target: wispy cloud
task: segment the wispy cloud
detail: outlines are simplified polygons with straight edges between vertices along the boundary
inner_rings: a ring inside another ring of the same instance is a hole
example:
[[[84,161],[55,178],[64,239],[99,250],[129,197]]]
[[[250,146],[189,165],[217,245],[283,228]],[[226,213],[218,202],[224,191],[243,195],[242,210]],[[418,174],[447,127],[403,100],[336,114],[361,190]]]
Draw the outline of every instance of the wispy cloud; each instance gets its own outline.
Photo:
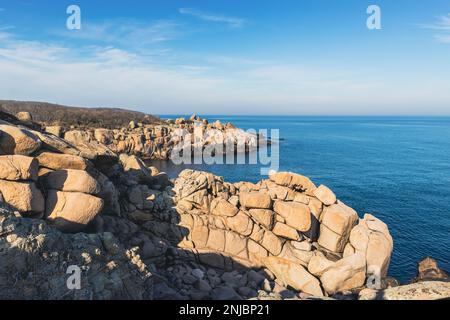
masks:
[[[426,29],[434,30],[439,33],[434,34],[434,39],[439,42],[444,43],[450,43],[450,12],[449,14],[442,16],[438,17],[437,19],[434,23],[430,24],[425,24],[421,26]]]
[[[132,20],[116,19],[98,23],[84,23],[81,30],[67,30],[54,32],[59,36],[63,36],[80,40],[92,41],[98,44],[108,44],[130,46],[140,46],[138,47],[166,42],[175,38],[180,32],[180,25],[174,21],[166,20],[160,20],[150,23],[145,23],[138,21]]]
[[[120,48],[110,44],[97,44],[85,43],[75,46],[59,41],[24,41],[12,32],[4,31],[0,45],[0,99],[39,100],[79,106],[109,106],[126,107],[150,113],[183,113],[192,112],[203,114],[227,112],[233,114],[248,113],[355,114],[376,113],[382,105],[406,106],[406,114],[415,106],[438,105],[450,100],[450,91],[447,83],[430,80],[425,91],[421,86],[403,84],[401,77],[388,79],[376,73],[368,79],[367,74],[372,74],[371,70],[350,68],[346,66],[331,68],[305,61],[301,64],[296,61],[259,60],[251,57],[235,56],[207,56],[202,52],[197,56],[184,57],[183,52],[174,52],[174,58],[167,63],[166,57],[149,57],[145,52],[126,47]],[[389,112],[400,112],[396,107]],[[376,98],[368,99],[376,92]]]
[[[208,21],[220,23],[224,23],[234,28],[239,28],[243,26],[245,22],[245,19],[218,14],[214,14],[205,12],[191,8],[180,8],[179,11],[181,14],[190,15],[205,21]]]
[[[446,35],[442,34],[437,34],[439,35],[435,35],[434,37],[438,42],[448,44],[450,43],[450,34]]]

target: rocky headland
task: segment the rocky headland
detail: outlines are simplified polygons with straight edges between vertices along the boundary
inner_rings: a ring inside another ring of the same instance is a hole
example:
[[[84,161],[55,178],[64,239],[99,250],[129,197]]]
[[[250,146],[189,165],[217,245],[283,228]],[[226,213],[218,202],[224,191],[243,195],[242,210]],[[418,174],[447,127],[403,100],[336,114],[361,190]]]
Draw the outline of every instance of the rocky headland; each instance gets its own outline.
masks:
[[[34,122],[31,112],[22,112],[15,115],[0,112],[0,299],[238,299],[359,299],[366,300],[387,299],[438,299],[450,297],[450,277],[429,257],[419,264],[417,277],[409,284],[401,286],[388,273],[394,242],[385,223],[370,214],[361,215],[338,199],[332,190],[301,175],[287,172],[273,172],[268,178],[256,184],[246,182],[230,183],[208,172],[185,170],[176,179],[170,180],[166,174],[146,165],[139,156],[164,159],[174,142],[170,140],[170,129],[192,126],[196,121],[223,131],[232,124],[211,124],[197,117],[155,124],[138,123],[133,120],[124,128],[56,127]],[[70,266],[77,266],[81,271],[81,288],[74,290],[67,286]]]
[[[235,151],[239,151],[238,143],[242,142],[242,152],[247,152],[252,148],[256,149],[261,142],[270,143],[267,138],[246,132],[229,123],[223,123],[216,121],[212,123],[195,115],[188,118],[182,118],[163,120],[147,114],[119,109],[94,109],[69,107],[42,103],[9,101],[0,101],[0,112],[3,111],[5,115],[14,114],[19,120],[34,128],[64,139],[77,148],[82,156],[91,160],[99,156],[104,158],[124,153],[130,155],[135,155],[145,160],[168,160],[175,147],[181,149],[188,143],[193,156],[195,147],[204,149],[208,146],[223,144],[227,139],[227,143],[232,143]],[[201,141],[196,143],[196,139]]]

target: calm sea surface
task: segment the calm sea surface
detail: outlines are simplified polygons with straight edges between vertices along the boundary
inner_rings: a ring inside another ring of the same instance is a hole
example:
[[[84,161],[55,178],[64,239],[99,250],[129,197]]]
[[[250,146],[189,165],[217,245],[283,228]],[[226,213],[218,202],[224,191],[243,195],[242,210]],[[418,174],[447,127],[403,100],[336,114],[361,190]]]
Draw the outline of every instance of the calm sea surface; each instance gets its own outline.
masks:
[[[210,120],[230,121],[242,129],[280,129],[280,171],[291,171],[309,176],[316,184],[324,184],[331,188],[341,200],[357,210],[361,217],[365,213],[372,213],[388,224],[395,243],[394,251],[389,274],[405,283],[415,276],[417,261],[428,255],[437,259],[443,269],[450,271],[450,118],[358,117],[305,117],[291,116],[287,117],[269,116],[204,116]],[[235,182],[242,180],[256,182],[262,179],[259,165],[192,165],[187,167],[199,170],[205,170],[224,177],[226,181]],[[175,166],[171,163],[157,163],[156,165],[167,172],[173,177],[186,167]],[[162,118],[172,118],[175,116],[162,116]]]

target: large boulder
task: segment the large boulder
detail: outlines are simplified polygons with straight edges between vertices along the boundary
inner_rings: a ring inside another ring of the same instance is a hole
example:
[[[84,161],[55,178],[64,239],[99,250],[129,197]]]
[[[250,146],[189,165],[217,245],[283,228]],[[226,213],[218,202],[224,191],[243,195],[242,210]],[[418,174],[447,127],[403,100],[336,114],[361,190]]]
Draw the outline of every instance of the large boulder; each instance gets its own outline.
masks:
[[[47,191],[46,208],[46,217],[51,224],[63,232],[77,232],[81,231],[102,211],[103,205],[103,200],[97,197],[83,193],[67,192],[52,190]]]
[[[319,280],[313,276],[304,268],[302,266],[281,258],[275,257],[269,257],[264,260],[266,266],[277,278],[280,281],[286,286],[290,286],[296,290],[301,291],[308,294],[319,297],[323,296],[323,293],[320,284]]]
[[[57,137],[61,137],[63,133],[63,127],[61,126],[46,126],[45,129],[46,132],[53,135]]]
[[[362,287],[364,285],[366,277],[366,261],[364,256],[358,253],[342,259],[329,266],[323,272],[320,278],[323,287],[328,294],[333,294]]]
[[[15,209],[22,213],[28,214],[43,213],[45,205],[43,196],[40,190],[36,186],[34,182],[23,182],[0,180],[0,193],[4,201]]]
[[[321,216],[320,235],[318,241],[319,245],[328,250],[338,253],[342,253],[348,240],[351,230],[358,222],[358,215],[355,210],[354,210],[338,200],[338,203],[325,208]]]
[[[311,194],[316,188],[316,187],[309,178],[301,175],[289,172],[282,172],[278,173],[274,172],[270,172],[269,179],[279,185],[288,187],[296,190],[305,191]]]
[[[249,218],[249,216],[242,211],[240,211],[233,217],[227,217],[226,222],[227,227],[236,232],[240,234],[245,236],[249,236],[252,232],[253,228],[253,220]]]
[[[38,176],[38,163],[36,159],[31,157],[24,156],[18,155],[8,155],[6,156],[0,156],[0,179],[13,181],[26,180],[31,180],[36,181]]]
[[[335,262],[328,259],[322,254],[317,254],[317,253],[313,256],[312,256],[308,264],[308,271],[315,276],[319,277],[323,275],[324,272],[328,270],[332,267],[334,266]]]
[[[73,130],[65,133],[64,138],[66,140],[74,146],[80,151],[80,155],[88,159],[96,161],[101,160],[106,162],[109,161],[114,161],[117,159],[117,155],[111,150],[106,146],[96,141],[94,137],[87,132],[79,130]]]
[[[101,190],[99,183],[86,171],[69,169],[67,170],[58,170],[50,172],[42,177],[41,179],[43,183],[47,189],[52,189],[61,191],[72,192],[80,192],[94,195],[98,194]]]
[[[274,207],[274,211],[284,218],[286,220],[286,224],[299,231],[303,232],[307,232],[311,227],[312,223],[311,218],[311,214],[310,210],[308,206],[301,203],[296,202],[292,202],[276,201]]]
[[[271,199],[269,194],[260,192],[241,192],[239,196],[239,201],[241,205],[242,206],[249,209],[253,208],[258,209],[270,209],[272,205],[272,199]]]
[[[250,209],[249,212],[253,219],[260,224],[270,230],[273,228],[275,221],[275,214],[272,210],[264,209]]]
[[[417,276],[414,280],[415,282],[422,281],[450,281],[450,277],[444,270],[440,269],[436,260],[430,257],[427,257],[418,263],[418,269]]]
[[[367,272],[378,276],[385,277],[388,271],[391,256],[393,248],[393,241],[386,224],[372,215],[366,214],[363,219],[361,219],[358,225],[353,228],[350,234],[350,244],[354,250],[354,251],[363,255],[367,261]]]
[[[273,228],[272,232],[278,236],[282,237],[283,238],[290,239],[296,241],[300,240],[300,236],[297,230],[285,224],[278,222],[277,222]]]
[[[121,154],[119,158],[125,172],[131,177],[138,181],[143,182],[147,182],[152,180],[152,176],[150,171],[145,164],[141,159],[133,155],[129,156],[126,154]]]
[[[42,141],[42,148],[54,152],[72,155],[78,156],[82,153],[71,144],[58,136],[47,133],[36,131],[30,131],[35,135]]]
[[[273,255],[276,256],[280,254],[282,250],[283,246],[283,242],[281,241],[279,237],[276,236],[273,232],[266,230],[264,233],[260,243],[263,247]]]
[[[221,216],[234,217],[239,211],[239,209],[235,206],[226,200],[217,198],[212,201],[211,206],[211,213],[214,215]]]
[[[88,167],[88,162],[83,158],[79,156],[66,154],[61,154],[48,152],[44,152],[39,154],[37,158],[40,166],[55,170],[69,169],[80,170],[86,170]]]
[[[12,125],[0,124],[0,154],[5,155],[30,155],[40,149],[41,145],[41,140],[35,135],[27,129],[17,127]]]
[[[107,129],[106,129],[99,128],[94,130],[94,136],[96,140],[102,144],[107,145],[111,144],[112,143],[114,139],[114,135],[112,131]]]
[[[336,200],[336,195],[327,187],[323,185],[320,185],[313,193],[317,199],[319,199],[324,205],[329,206],[335,204],[337,199]]]

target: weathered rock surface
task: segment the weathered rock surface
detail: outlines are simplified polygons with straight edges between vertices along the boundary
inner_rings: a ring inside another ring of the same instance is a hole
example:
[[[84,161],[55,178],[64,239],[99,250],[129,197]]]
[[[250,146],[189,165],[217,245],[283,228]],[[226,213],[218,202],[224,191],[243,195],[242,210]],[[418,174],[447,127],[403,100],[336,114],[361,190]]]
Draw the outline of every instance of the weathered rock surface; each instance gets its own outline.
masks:
[[[321,216],[320,235],[318,242],[324,248],[333,252],[342,253],[350,235],[350,232],[354,226],[358,223],[358,214],[351,208],[340,202],[324,208]]]
[[[333,294],[363,287],[366,279],[366,261],[364,256],[358,253],[342,259],[327,267],[323,272],[320,278],[323,287],[328,294]]]
[[[0,193],[4,201],[15,209],[22,213],[27,214],[36,214],[43,213],[45,206],[44,198],[40,190],[36,186],[34,182],[24,182],[12,181],[0,180]]]
[[[286,260],[275,257],[270,257],[265,260],[267,266],[276,276],[284,285],[288,285],[297,290],[315,296],[319,297],[323,295],[319,280],[306,271],[302,266],[296,264]]]
[[[325,186],[318,187],[307,177],[292,173],[271,173],[269,179],[254,183],[229,183],[210,173],[186,170],[172,183],[165,174],[148,167],[136,154],[145,154],[164,159],[173,142],[168,137],[171,129],[163,126],[150,128],[136,122],[124,130],[71,130],[65,133],[70,142],[51,134],[43,133],[37,125],[30,129],[7,129],[16,134],[22,146],[18,150],[5,143],[12,155],[0,156],[0,206],[12,206],[0,212],[0,297],[38,299],[62,298],[75,299],[150,298],[153,291],[155,299],[303,299],[309,297],[337,296],[360,292],[369,276],[378,275],[383,279],[387,275],[393,244],[387,225],[368,213],[362,220],[355,211],[338,200],[333,192]],[[82,290],[75,293],[66,291],[64,278],[68,262],[83,267]],[[421,264],[418,280],[446,278],[446,274],[429,260]],[[178,126],[188,126],[194,122],[208,123],[193,117],[189,120],[177,120]],[[13,290],[8,288],[10,274],[21,273]],[[35,271],[33,286],[30,279],[22,275],[30,270],[32,264]],[[364,290],[360,296],[379,297],[379,292]],[[216,123],[210,127],[225,129],[232,126]],[[438,285],[438,293],[445,296],[445,288]],[[18,128],[3,120],[2,126]],[[21,216],[29,216],[42,219],[30,220]],[[25,157],[17,153],[30,153]],[[60,232],[77,233],[65,235]],[[150,292],[151,282],[155,288]]]
[[[20,128],[15,126],[0,124],[0,154],[5,155],[30,155],[41,147],[41,140],[28,130],[24,128]]]
[[[45,186],[48,189],[50,189],[68,192],[78,192],[95,195],[101,191],[101,186],[90,174],[85,171],[81,170],[75,170],[70,169],[66,170],[58,170],[50,172],[39,179]]]
[[[371,215],[367,215],[360,220],[356,211],[337,200],[331,190],[323,186],[318,188],[306,177],[290,173],[271,174],[270,180],[264,180],[257,184],[239,183],[232,185],[207,173],[184,170],[175,182],[177,212],[181,214],[181,225],[189,230],[183,242],[196,249],[215,251],[249,266],[264,266],[273,273],[286,286],[317,296],[326,294],[330,295],[363,289],[368,277],[375,274],[385,278],[392,251],[393,243],[386,225]],[[366,236],[361,240],[356,240],[358,230]],[[314,230],[319,233],[318,243],[314,244],[316,236]]]
[[[61,154],[48,152],[44,152],[40,154],[36,158],[38,161],[40,166],[55,170],[71,169],[78,170],[86,170],[88,167],[88,162],[83,158],[79,156],[72,155],[66,154]]]
[[[110,160],[118,157],[116,154],[106,146],[100,143],[93,138],[91,133],[83,131],[77,130],[73,130],[65,133],[64,138],[66,140],[73,145],[80,151],[80,155],[90,160],[105,159]]]
[[[48,226],[43,220],[34,220],[15,217],[11,211],[0,205],[0,299],[49,300],[67,300],[152,299],[152,275],[134,250],[125,250],[118,240],[112,234],[85,234],[81,233],[73,235],[65,234]],[[69,266],[78,267],[81,273],[80,290],[69,290],[67,283],[74,284],[69,278],[73,273],[67,271]]]
[[[5,180],[15,181],[26,180],[31,180],[36,181],[38,176],[38,163],[35,158],[25,156],[17,155],[10,155],[8,156],[0,156],[0,179]]]
[[[321,202],[327,206],[330,206],[336,203],[336,195],[327,187],[323,185],[321,185],[313,192],[316,198],[321,201]]]
[[[262,193],[256,192],[243,192],[239,194],[239,199],[241,206],[251,209],[251,208],[256,209],[270,209],[272,205],[272,201],[269,194]]]
[[[286,220],[286,224],[299,231],[303,232],[307,232],[311,227],[311,215],[309,207],[300,203],[292,202],[276,201],[274,207],[274,211]]]
[[[414,282],[433,281],[450,281],[450,277],[444,270],[440,269],[436,260],[430,257],[427,257],[418,263],[418,268],[417,277],[413,280]]]
[[[450,282],[430,281],[426,281],[387,289],[377,293],[376,300],[429,300],[450,299]]]
[[[65,192],[53,190],[48,190],[46,202],[46,216],[52,225],[65,232],[77,232],[82,230],[102,211],[103,205],[103,200],[94,196],[76,192]]]
[[[359,224],[352,229],[350,236],[350,242],[348,245],[352,247],[355,252],[363,254],[366,257],[368,273],[386,277],[393,248],[393,241],[388,229],[387,225],[370,214],[366,214]]]

